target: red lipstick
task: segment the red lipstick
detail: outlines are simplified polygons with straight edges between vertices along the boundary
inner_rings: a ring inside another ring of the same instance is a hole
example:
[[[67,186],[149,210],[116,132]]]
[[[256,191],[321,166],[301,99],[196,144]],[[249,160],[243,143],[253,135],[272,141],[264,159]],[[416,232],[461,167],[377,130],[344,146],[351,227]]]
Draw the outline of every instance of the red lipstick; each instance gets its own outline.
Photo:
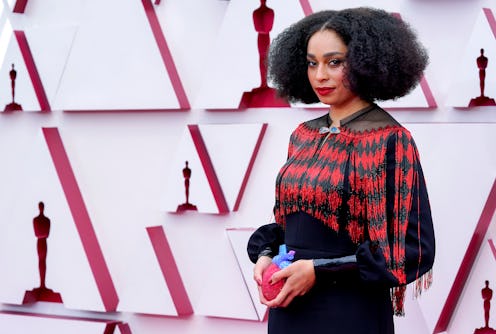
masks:
[[[333,88],[325,87],[320,87],[322,88],[317,88],[315,89],[319,95],[324,96],[330,94],[333,90]]]

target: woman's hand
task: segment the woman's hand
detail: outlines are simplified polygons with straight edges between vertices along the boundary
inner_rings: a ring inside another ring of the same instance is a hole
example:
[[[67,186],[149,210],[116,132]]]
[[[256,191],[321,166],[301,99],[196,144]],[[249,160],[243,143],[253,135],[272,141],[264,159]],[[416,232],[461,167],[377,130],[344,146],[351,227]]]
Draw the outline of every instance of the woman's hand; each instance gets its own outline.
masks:
[[[270,301],[262,300],[263,294],[261,298],[262,303],[270,307],[286,307],[297,296],[301,296],[308,292],[312,288],[315,283],[315,272],[313,262],[312,260],[298,260],[287,267],[273,274],[271,280],[273,284],[280,280],[287,279],[281,291],[276,298]],[[259,291],[261,291],[260,286],[259,287]]]
[[[254,280],[256,281],[259,293],[259,298],[261,303],[263,304],[267,304],[268,302],[264,296],[262,292],[262,276],[264,271],[269,267],[272,262],[272,258],[268,256],[261,256],[257,261],[254,268]]]

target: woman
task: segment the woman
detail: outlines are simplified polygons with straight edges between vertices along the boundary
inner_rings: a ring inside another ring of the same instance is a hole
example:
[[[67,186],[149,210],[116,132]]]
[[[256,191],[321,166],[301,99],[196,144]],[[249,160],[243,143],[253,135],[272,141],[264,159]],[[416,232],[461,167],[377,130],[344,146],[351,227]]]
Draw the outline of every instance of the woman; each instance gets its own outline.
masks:
[[[270,307],[268,328],[270,334],[282,333],[385,334],[394,333],[393,314],[403,315],[403,301],[406,284],[416,281],[416,292],[430,286],[435,244],[429,201],[417,150],[410,133],[374,102],[404,96],[417,85],[427,64],[427,54],[408,25],[385,11],[371,8],[356,8],[337,11],[323,11],[308,16],[283,31],[273,42],[269,52],[268,79],[287,100],[308,103],[321,102],[330,106],[328,114],[300,124],[291,135],[287,159],[276,179],[274,215],[276,222],[262,226],[255,231],[248,242],[248,255],[255,264],[254,277],[261,292],[262,276],[282,243],[295,252],[293,264],[272,275],[271,284],[284,280],[284,286],[276,297],[269,301],[260,293],[260,301]]]

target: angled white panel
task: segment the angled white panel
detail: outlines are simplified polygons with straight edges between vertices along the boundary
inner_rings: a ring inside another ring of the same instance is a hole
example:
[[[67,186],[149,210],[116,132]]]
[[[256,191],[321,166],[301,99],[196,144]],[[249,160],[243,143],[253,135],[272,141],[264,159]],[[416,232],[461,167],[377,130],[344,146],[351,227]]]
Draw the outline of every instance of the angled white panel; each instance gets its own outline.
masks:
[[[206,124],[199,126],[203,138],[208,151],[228,205],[232,212],[236,201],[239,193],[256,145],[262,129],[263,124]]]
[[[257,34],[255,30],[252,17],[253,11],[261,5],[259,1],[232,0],[229,4],[216,41],[207,59],[209,64],[202,77],[202,87],[196,101],[198,107],[213,109],[233,109],[238,108],[243,92],[252,90],[260,85],[259,55],[257,44]],[[273,9],[275,13],[273,28],[270,33],[271,39],[275,36],[284,28],[303,16],[301,7],[298,1],[289,2],[282,0],[267,1],[267,6]]]
[[[222,23],[226,8],[229,4],[229,1],[207,0],[198,1],[196,0],[170,0],[162,1],[159,6],[154,6],[155,12],[172,55],[178,72],[187,95],[190,99],[190,102],[194,101],[197,94],[201,92],[202,80],[199,80],[210,66],[205,66],[206,62],[205,60],[209,58],[219,30]],[[194,27],[187,22],[195,22]],[[186,16],[189,20],[184,20]],[[195,27],[201,27],[199,30]],[[216,78],[210,78],[211,81]]]
[[[139,109],[178,108],[179,104],[151,29],[141,1],[123,1],[113,0],[109,1],[87,0],[84,6],[79,27],[57,95],[55,106],[63,110],[98,109]]]
[[[258,320],[259,318],[257,313],[253,306],[253,302],[238,263],[237,258],[233,251],[230,241],[225,231],[221,234],[220,229],[217,229],[217,241],[216,250],[223,252],[222,261],[214,261],[210,263],[210,268],[202,276],[205,288],[195,308],[195,314],[207,316],[251,320]]]
[[[47,280],[50,273],[53,278],[53,289],[61,293],[64,304],[67,308],[101,311],[105,310],[85,251],[62,189],[44,138],[40,135],[37,149],[35,160],[47,167],[46,170],[40,170],[37,164],[32,165],[37,171],[31,170],[27,180],[29,185],[40,183],[40,188],[36,193],[36,198],[40,198],[48,189],[57,195],[57,202],[51,203],[45,199],[45,213],[51,220],[51,231],[48,243],[49,250],[48,259],[53,258],[47,270]]]
[[[9,19],[1,26],[0,35],[0,111],[4,111],[5,105],[12,102],[12,93],[10,73],[13,64],[16,72],[15,87],[15,102],[21,105],[24,111],[37,111],[41,109],[37,99],[36,94],[18,44],[13,32],[16,28]]]
[[[0,267],[3,273],[2,282],[0,286],[0,300],[5,303],[22,304],[25,291],[39,286],[39,277],[36,244],[32,223],[32,218],[38,214],[37,209],[39,198],[24,200],[27,196],[31,197],[31,191],[28,187],[25,178],[30,166],[37,169],[37,166],[31,166],[37,161],[31,154],[29,147],[33,142],[40,139],[35,128],[25,129],[18,122],[11,124],[0,118],[0,153],[3,160],[10,162],[2,167],[0,175],[0,197],[4,200],[0,201],[0,211],[3,218],[0,222],[0,229],[4,232],[0,233]],[[53,273],[47,272],[47,283],[49,284]],[[48,261],[49,270],[51,270],[52,257],[50,253]],[[21,115],[13,115],[18,121]]]
[[[476,328],[480,328],[485,326],[483,299],[481,290],[485,287],[485,281],[489,280],[489,288],[493,290],[493,297],[491,301],[491,307],[494,303],[494,291],[496,291],[496,258],[492,251],[486,238],[483,243],[479,252],[478,256],[457,306],[448,330],[448,334],[474,333]],[[489,326],[494,329],[496,328],[496,318],[494,309],[492,306],[490,310]]]
[[[25,32],[28,43],[48,100],[53,110],[52,105],[62,77],[73,42],[77,32],[77,27],[73,26],[46,26],[42,28],[38,27],[26,29]]]
[[[38,257],[36,249],[37,240],[34,235],[32,219],[39,214],[38,202],[43,201],[45,205],[45,214],[51,221],[50,235],[47,240],[47,263],[46,286],[61,294],[65,307],[70,308],[100,311],[104,310],[101,299],[84,250],[57,175],[45,141],[40,129],[29,124],[29,115],[18,115],[19,128],[15,134],[9,131],[1,135],[2,147],[2,155],[8,156],[10,164],[17,172],[10,174],[2,173],[2,198],[8,198],[13,194],[18,194],[9,202],[0,204],[0,211],[9,217],[2,222],[11,233],[2,236],[2,247],[8,247],[0,256],[1,266],[9,269],[3,280],[0,290],[2,301],[18,304],[22,302],[25,290],[30,290],[39,286]],[[18,148],[12,151],[13,146]]]
[[[484,54],[488,59],[488,64],[486,69],[485,88],[485,96],[496,99],[496,41],[487,18],[482,7],[473,27],[472,33],[464,45],[464,49],[460,50],[458,54],[454,55],[458,60],[456,63],[456,71],[452,71],[451,84],[446,100],[446,105],[457,107],[468,107],[471,99],[480,96],[479,73],[476,60],[480,55],[480,49],[484,48]],[[496,8],[492,8],[492,12],[496,15]]]
[[[228,219],[228,215],[200,215],[195,212],[187,212],[180,215],[166,215],[167,220],[164,229],[172,251],[183,282],[195,314],[199,312],[208,315],[208,301],[203,298],[209,298],[210,294],[209,290],[216,288],[209,283],[207,279],[212,271],[217,271],[218,266],[229,266],[234,263],[230,261],[225,261],[226,256],[232,253],[231,249],[226,246],[225,223]],[[231,276],[223,276],[222,282],[231,281]],[[236,280],[239,274],[233,270],[232,272]],[[184,242],[186,236],[188,236],[188,242]],[[221,294],[222,290],[217,293]]]
[[[199,156],[192,139],[190,132],[186,126],[183,134],[174,153],[166,153],[169,157],[170,164],[169,175],[167,175],[167,184],[164,185],[164,195],[162,205],[168,212],[176,212],[178,205],[182,204],[186,202],[185,187],[185,180],[182,172],[185,167],[185,162],[188,161],[188,166],[191,170],[191,174],[189,190],[189,203],[196,205],[199,213],[218,213],[219,211],[215,201]]]
[[[119,300],[118,311],[160,315],[177,316],[177,312],[168,287],[159,266],[149,238],[144,228],[140,229],[136,224],[132,224],[136,226],[119,229],[114,229],[112,237],[107,239],[115,246],[127,244],[126,250],[121,251],[119,256],[109,256],[114,255],[114,251],[107,252],[109,260],[113,263],[114,284],[115,282],[119,295]]]
[[[167,166],[167,152],[163,152],[162,137],[155,137],[164,129],[148,127],[146,131],[139,131],[140,126],[134,115],[130,115],[131,121],[124,115],[116,120],[115,115],[99,118],[101,126],[95,126],[95,119],[91,117],[81,119],[77,117],[67,122],[65,131],[60,131],[82,193],[104,256],[119,298],[118,311],[175,316],[177,313],[145,227],[161,224],[165,214],[161,209],[160,192],[164,190],[161,171],[160,166]],[[151,180],[147,178],[152,174],[158,178]],[[180,169],[178,177],[183,178]]]
[[[248,241],[255,228],[235,229],[227,229],[226,232],[228,236],[240,270],[243,276],[244,281],[248,290],[255,310],[260,321],[263,320],[267,311],[267,306],[260,303],[258,290],[256,282],[253,279],[253,270],[254,264],[249,259],[247,253],[247,247]]]
[[[496,159],[492,143],[496,138],[496,126],[491,124],[404,124],[412,133],[417,144],[429,194],[436,237],[436,256],[433,272],[433,285],[417,300],[431,332],[434,328],[442,308],[450,290],[479,218],[496,175]],[[466,231],[458,233],[452,231]]]

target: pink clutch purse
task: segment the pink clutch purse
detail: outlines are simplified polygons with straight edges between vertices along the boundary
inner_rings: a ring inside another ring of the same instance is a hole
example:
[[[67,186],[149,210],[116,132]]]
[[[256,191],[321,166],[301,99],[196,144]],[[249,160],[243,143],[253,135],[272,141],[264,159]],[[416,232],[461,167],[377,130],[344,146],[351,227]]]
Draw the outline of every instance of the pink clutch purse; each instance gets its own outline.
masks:
[[[279,254],[272,259],[272,262],[269,266],[264,272],[262,276],[262,292],[265,298],[269,301],[275,298],[279,293],[284,285],[285,280],[281,280],[272,285],[270,282],[273,274],[290,265],[294,257],[295,251],[291,250],[292,251],[287,252],[286,245],[284,244],[279,246]]]

